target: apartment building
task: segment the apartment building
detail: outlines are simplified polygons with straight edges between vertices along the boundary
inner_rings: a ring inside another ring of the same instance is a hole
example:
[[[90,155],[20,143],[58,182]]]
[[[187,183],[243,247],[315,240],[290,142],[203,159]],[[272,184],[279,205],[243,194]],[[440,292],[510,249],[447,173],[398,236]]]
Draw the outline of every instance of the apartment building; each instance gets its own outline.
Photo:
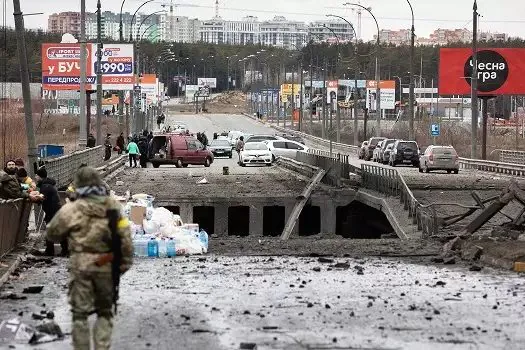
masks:
[[[80,34],[80,12],[62,12],[60,13],[55,13],[49,16],[48,21],[48,31],[52,33],[58,33],[60,34],[69,33],[73,35],[78,38]]]
[[[349,24],[342,20],[337,19],[333,20],[318,21],[312,22],[308,28],[308,32],[311,40],[318,42],[324,41],[332,43],[339,41],[340,42],[348,42],[354,40],[354,34],[352,29]]]
[[[257,21],[257,17],[249,16],[239,21],[224,20],[221,18],[216,18],[206,21],[202,21],[200,27],[200,41],[208,43],[219,44],[242,45],[257,44],[259,40],[260,23]]]
[[[260,22],[259,43],[263,45],[279,47],[294,50],[305,45],[308,40],[308,30],[307,26],[304,22],[294,21],[290,21],[282,16],[276,16],[271,20]]]

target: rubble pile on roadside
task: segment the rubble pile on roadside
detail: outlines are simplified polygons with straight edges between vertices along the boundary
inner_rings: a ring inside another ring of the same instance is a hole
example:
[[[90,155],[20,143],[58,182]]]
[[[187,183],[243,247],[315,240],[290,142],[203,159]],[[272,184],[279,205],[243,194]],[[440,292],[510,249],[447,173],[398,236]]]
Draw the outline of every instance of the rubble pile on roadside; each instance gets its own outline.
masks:
[[[180,216],[174,214],[164,207],[154,208],[153,205],[154,198],[146,194],[136,194],[130,198],[128,193],[125,197],[114,197],[123,203],[123,216],[129,219],[131,226],[131,232],[134,248],[134,255],[138,257],[148,257],[157,258],[174,257],[178,255],[185,255],[206,254],[208,250],[208,235],[204,230],[200,229],[198,224],[188,223],[184,224]]]

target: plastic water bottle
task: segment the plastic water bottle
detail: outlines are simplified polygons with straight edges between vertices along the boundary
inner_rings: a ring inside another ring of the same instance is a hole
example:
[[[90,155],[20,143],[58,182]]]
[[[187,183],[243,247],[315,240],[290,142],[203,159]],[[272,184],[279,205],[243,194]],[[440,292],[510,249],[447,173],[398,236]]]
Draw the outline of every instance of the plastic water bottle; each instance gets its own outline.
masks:
[[[170,238],[168,242],[167,243],[167,257],[175,257],[176,255],[176,246],[175,242],[173,238]]]
[[[202,245],[206,250],[207,252],[208,248],[208,236],[207,232],[201,229],[199,233],[199,239]]]
[[[158,243],[158,248],[159,256],[160,258],[164,258],[167,257],[167,243],[165,239],[163,237]]]
[[[148,258],[149,257],[159,257],[159,245],[157,241],[152,237],[149,241],[147,245]]]

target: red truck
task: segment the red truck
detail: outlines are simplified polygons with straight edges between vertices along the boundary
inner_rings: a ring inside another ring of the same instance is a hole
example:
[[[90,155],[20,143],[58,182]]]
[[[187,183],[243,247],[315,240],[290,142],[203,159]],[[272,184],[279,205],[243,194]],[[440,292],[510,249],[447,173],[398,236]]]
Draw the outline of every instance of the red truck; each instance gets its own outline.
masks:
[[[158,168],[161,164],[173,164],[178,168],[190,165],[203,165],[208,168],[214,160],[213,153],[206,149],[206,147],[194,137],[180,134],[156,134],[150,142],[149,149],[149,153],[148,157],[154,168]]]

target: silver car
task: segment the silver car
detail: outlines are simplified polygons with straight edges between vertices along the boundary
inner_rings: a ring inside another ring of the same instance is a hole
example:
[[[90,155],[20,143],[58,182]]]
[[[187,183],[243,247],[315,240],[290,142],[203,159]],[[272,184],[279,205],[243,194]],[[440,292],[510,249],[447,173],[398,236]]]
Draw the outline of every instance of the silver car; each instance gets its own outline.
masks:
[[[384,164],[388,164],[390,159],[390,154],[392,151],[394,144],[394,142],[387,145],[381,156],[381,162]]]
[[[448,173],[455,172],[453,173],[458,174],[459,170],[459,158],[457,153],[455,149],[451,146],[436,146],[432,145],[428,146],[424,153],[420,157],[419,168],[419,172],[424,172],[428,173],[433,170],[444,170]]]
[[[375,149],[373,151],[372,161],[375,162],[379,162],[380,157],[382,148],[384,141],[380,141],[377,145]]]

